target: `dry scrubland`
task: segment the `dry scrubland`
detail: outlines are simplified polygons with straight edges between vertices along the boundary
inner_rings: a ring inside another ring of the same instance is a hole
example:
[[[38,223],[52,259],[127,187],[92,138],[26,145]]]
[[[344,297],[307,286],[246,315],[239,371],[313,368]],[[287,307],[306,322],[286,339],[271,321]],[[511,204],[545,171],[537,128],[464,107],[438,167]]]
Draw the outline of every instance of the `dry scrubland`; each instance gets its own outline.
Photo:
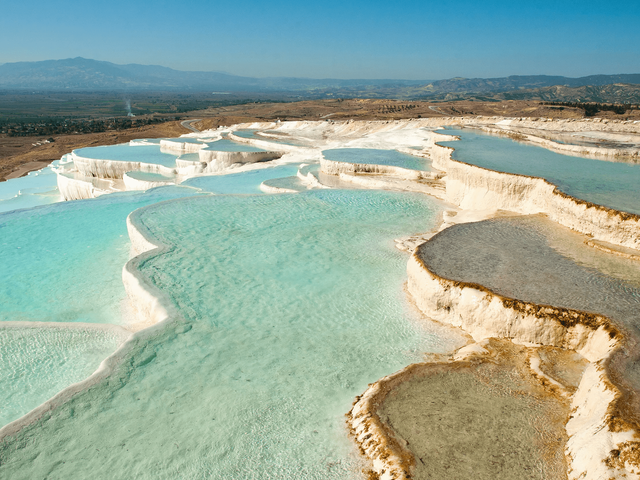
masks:
[[[258,121],[283,120],[376,120],[480,115],[487,116],[564,118],[581,118],[585,115],[581,109],[540,105],[538,101],[477,102],[466,101],[438,103],[411,101],[377,100],[349,100],[334,99],[288,103],[255,103],[220,107],[186,113],[183,118],[198,118],[203,119],[193,125],[200,129],[215,128],[219,126]],[[41,168],[46,164],[77,148],[100,145],[109,145],[126,142],[135,138],[175,137],[190,132],[177,121],[114,132],[52,136],[56,142],[33,146],[49,137],[45,136],[25,137],[9,137],[0,135],[0,181],[25,174],[29,171]],[[640,111],[635,110],[619,116],[611,112],[599,112],[598,117],[605,118],[640,120]]]

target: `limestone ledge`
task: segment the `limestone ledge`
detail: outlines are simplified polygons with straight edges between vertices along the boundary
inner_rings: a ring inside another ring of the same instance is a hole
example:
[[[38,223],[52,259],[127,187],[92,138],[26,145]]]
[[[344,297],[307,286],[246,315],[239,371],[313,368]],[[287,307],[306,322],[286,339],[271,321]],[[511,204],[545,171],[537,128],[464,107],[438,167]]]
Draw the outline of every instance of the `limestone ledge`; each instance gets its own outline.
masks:
[[[430,318],[462,328],[478,342],[491,337],[508,338],[516,343],[554,346],[576,351],[590,362],[572,399],[572,415],[566,426],[569,439],[566,448],[570,479],[640,478],[640,462],[635,454],[637,429],[633,424],[612,420],[616,405],[622,394],[609,380],[606,368],[607,360],[613,351],[620,346],[623,336],[607,317],[574,310],[534,304],[503,297],[479,285],[453,281],[438,276],[429,270],[415,252],[408,263],[408,290],[420,310]],[[620,457],[626,448],[628,455]]]
[[[125,173],[131,171],[138,171],[168,175],[172,175],[176,173],[176,169],[160,165],[137,162],[132,162],[111,160],[93,159],[79,156],[74,152],[71,157],[77,171],[81,174],[88,177],[93,177],[115,179],[122,179]]]
[[[203,171],[198,173],[210,173],[219,172],[227,169],[234,164],[242,164],[253,163],[272,160],[280,158],[284,152],[271,151],[259,152],[234,152],[218,151],[207,148],[199,151],[199,156],[201,164],[203,164]]]
[[[138,267],[142,260],[147,258],[163,248],[163,246],[155,244],[149,239],[150,235],[145,235],[145,228],[141,225],[132,220],[133,213],[127,217],[127,230],[131,243],[130,254],[133,258],[123,266],[122,278],[126,293],[138,324],[144,327],[162,322],[170,317],[168,309],[161,303],[162,296],[156,287],[143,280],[138,271]]]
[[[320,162],[322,172],[331,175],[339,175],[343,173],[350,174],[378,174],[406,180],[437,180],[444,175],[440,172],[432,172],[409,169],[395,166],[372,164],[351,163],[329,160],[323,157]]]
[[[452,159],[451,155],[454,149],[434,143],[431,152],[433,167],[446,171],[446,201],[467,210],[482,209],[507,210],[523,214],[546,213],[553,221],[601,241],[628,248],[640,249],[640,216],[616,210],[572,197],[560,191],[556,186],[542,178],[499,172],[468,164]]]
[[[299,191],[292,189],[270,185],[268,183],[262,182],[259,186],[260,190],[265,193],[269,194],[290,193],[299,193]]]
[[[130,172],[123,174],[123,180],[126,191],[142,190],[146,190],[162,186],[175,184],[175,182],[168,179],[165,181],[149,181],[137,179],[131,176],[130,177]]]
[[[480,130],[496,135],[505,136],[521,142],[532,144],[559,153],[569,155],[593,158],[601,160],[614,161],[624,161],[632,163],[640,163],[640,149],[624,148],[613,148],[575,145],[560,143],[534,135],[511,130],[507,127],[497,128],[490,126],[480,126]]]

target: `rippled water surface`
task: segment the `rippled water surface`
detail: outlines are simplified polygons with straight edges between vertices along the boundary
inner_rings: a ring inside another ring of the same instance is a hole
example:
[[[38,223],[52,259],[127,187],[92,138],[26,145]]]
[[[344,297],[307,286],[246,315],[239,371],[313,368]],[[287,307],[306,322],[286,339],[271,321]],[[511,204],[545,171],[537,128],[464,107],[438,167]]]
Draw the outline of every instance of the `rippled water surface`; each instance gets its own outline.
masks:
[[[7,328],[0,330],[0,427],[15,420],[47,400],[71,384],[81,381],[90,376],[98,367],[103,359],[112,354],[124,339],[123,333],[87,328],[61,328],[40,326],[36,328]]]
[[[448,129],[441,132],[460,136],[462,141],[446,142],[439,142],[454,148],[453,158],[464,162],[499,171],[541,177],[558,186],[560,190],[575,197],[623,211],[640,214],[640,165],[612,162],[562,155],[539,147],[522,144],[515,141],[465,129]]]
[[[127,193],[113,194],[90,200],[58,203],[31,209],[0,214],[0,299],[0,321],[24,321],[122,323],[122,301],[126,298],[120,274],[128,258],[130,244],[126,227],[126,216],[137,208],[167,199],[194,194],[194,190],[177,187],[164,187],[144,193]]]
[[[41,205],[46,205],[60,201],[61,197],[58,191],[56,174],[52,170],[50,166],[37,171],[32,172],[22,177],[8,180],[0,183],[0,213],[13,210],[27,208],[32,208]]]
[[[141,273],[165,292],[184,318],[135,348],[108,382],[100,383],[55,411],[50,419],[26,429],[0,452],[2,475],[70,477],[97,476],[141,478],[347,478],[361,476],[357,456],[346,435],[344,416],[356,395],[369,383],[421,358],[422,352],[449,350],[455,340],[414,319],[402,292],[407,257],[393,247],[392,238],[432,228],[440,206],[425,196],[365,191],[316,191],[288,195],[234,196],[201,196],[159,204],[137,211],[134,219],[170,248],[164,254],[150,258],[141,265]],[[37,431],[38,444],[24,441]]]

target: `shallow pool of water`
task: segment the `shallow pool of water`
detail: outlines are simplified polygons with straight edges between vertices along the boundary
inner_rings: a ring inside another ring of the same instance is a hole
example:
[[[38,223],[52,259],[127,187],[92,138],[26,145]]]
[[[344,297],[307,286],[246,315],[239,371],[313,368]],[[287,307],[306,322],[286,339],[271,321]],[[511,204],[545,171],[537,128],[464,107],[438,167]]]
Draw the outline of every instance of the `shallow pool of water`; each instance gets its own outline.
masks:
[[[121,277],[121,271],[128,258],[130,244],[126,227],[126,216],[137,208],[159,201],[194,194],[195,190],[177,187],[163,187],[143,193],[117,193],[90,200],[63,202],[36,208],[0,214],[0,297],[0,321],[81,322],[118,324],[122,322],[122,302],[126,299]]]
[[[522,144],[515,141],[465,129],[448,129],[441,132],[460,136],[462,141],[446,142],[439,142],[454,148],[453,158],[468,163],[494,170],[532,176],[542,177],[554,184],[562,191],[575,197],[622,211],[640,214],[640,196],[637,191],[640,184],[640,165],[636,164],[618,163],[563,155],[539,147]]]
[[[219,194],[256,194],[263,193],[259,187],[263,181],[271,179],[291,176],[296,174],[298,170],[298,164],[287,165],[253,170],[242,173],[219,175],[213,175],[196,177],[189,179],[182,183],[183,186],[189,186],[200,189],[203,191]]]
[[[172,168],[175,167],[175,160],[179,155],[162,151],[160,145],[138,145],[132,146],[128,144],[121,144],[108,146],[90,147],[74,150],[75,154],[81,157],[96,159],[129,162],[137,162],[161,165]]]
[[[13,210],[33,207],[57,202],[62,200],[57,188],[57,178],[51,167],[48,166],[40,170],[32,172],[22,177],[8,180],[0,183],[0,212],[5,212]]]
[[[108,471],[111,477],[250,478],[359,478],[361,465],[347,436],[344,417],[355,397],[373,381],[419,359],[425,351],[446,351],[459,341],[418,320],[405,300],[403,289],[407,256],[393,247],[393,237],[431,229],[441,207],[426,196],[386,192],[325,190],[286,195],[236,196],[201,196],[160,204],[137,211],[134,219],[170,248],[164,254],[151,257],[140,266],[142,274],[162,289],[184,318],[144,343],[139,343],[110,379],[71,399],[48,418],[24,430],[0,446],[1,475],[80,477]],[[26,440],[37,434],[36,444]]]
[[[85,328],[60,328],[53,326],[41,326],[30,328],[24,327],[0,328],[0,427],[20,417],[47,400],[63,389],[90,376],[98,367],[104,358],[113,353],[125,338],[124,332]]]

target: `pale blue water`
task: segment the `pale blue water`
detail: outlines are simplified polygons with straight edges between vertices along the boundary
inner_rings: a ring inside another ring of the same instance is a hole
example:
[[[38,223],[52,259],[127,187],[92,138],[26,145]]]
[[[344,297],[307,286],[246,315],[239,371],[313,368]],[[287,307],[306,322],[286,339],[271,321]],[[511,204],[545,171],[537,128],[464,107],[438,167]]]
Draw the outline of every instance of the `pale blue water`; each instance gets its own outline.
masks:
[[[259,148],[255,147],[245,144],[237,142],[227,139],[223,139],[213,142],[209,142],[206,150],[222,151],[229,152],[263,152],[266,150]]]
[[[92,200],[61,203],[48,207],[0,215],[0,274],[4,281],[0,283],[0,321],[23,321],[119,323],[123,321],[123,302],[126,298],[121,278],[122,267],[129,258],[129,241],[126,229],[126,217],[131,211],[148,204],[195,194],[193,188],[163,187],[143,193],[135,192],[108,195]],[[54,327],[0,330],[0,426],[22,416],[70,384],[88,377],[106,357],[116,349],[120,337],[97,330],[66,330]],[[216,177],[218,189],[261,193],[258,186],[266,178],[281,174],[290,174],[298,167],[288,166],[267,170],[260,176],[249,175],[245,177],[238,175]],[[132,172],[134,176],[150,180],[157,179],[155,174]]]
[[[160,145],[145,145],[131,146],[128,144],[121,144],[117,145],[81,148],[73,152],[81,157],[96,159],[144,163],[161,165],[172,168],[175,167],[175,159],[179,156],[178,154],[166,153],[162,151]]]
[[[256,129],[244,129],[240,130],[237,130],[233,132],[233,133],[239,137],[250,139],[262,139],[264,138],[259,136],[254,133],[258,130]]]
[[[307,190],[307,188],[300,180],[297,176],[289,176],[282,178],[276,178],[264,181],[264,184],[271,187],[289,189],[297,192]]]
[[[267,168],[234,174],[205,176],[192,178],[185,181],[181,185],[197,188],[203,191],[219,194],[262,194],[259,185],[266,180],[296,175],[298,168],[298,164],[287,165]]]
[[[178,308],[184,319],[136,346],[108,381],[92,387],[0,446],[0,475],[6,478],[87,478],[266,478],[291,479],[360,478],[360,465],[345,430],[344,417],[354,398],[371,382],[421,358],[423,351],[446,351],[454,342],[413,318],[402,289],[408,256],[394,248],[392,238],[431,229],[441,206],[435,201],[421,195],[367,191],[314,191],[291,195],[199,196],[158,204],[137,211],[133,218],[169,248],[164,254],[150,258],[140,265],[141,272],[161,289]]]
[[[90,376],[98,367],[103,360],[115,351],[125,338],[123,334],[96,329],[76,328],[59,328],[49,326],[34,328],[0,328],[0,426],[10,423],[41,404],[65,388]]]
[[[393,150],[370,149],[360,148],[342,148],[340,149],[331,149],[322,151],[323,156],[329,160],[351,163],[383,165],[395,166],[415,170],[423,170],[427,171],[431,170],[430,165],[430,161],[427,159],[406,154]]]
[[[186,153],[188,154],[184,154],[180,155],[179,159],[181,160],[195,162],[200,162],[199,154],[197,153]]]
[[[137,208],[156,202],[193,194],[195,190],[177,187],[163,187],[143,193],[125,193],[113,194],[90,200],[57,203],[52,205],[0,214],[0,297],[0,321],[24,321],[122,323],[121,303],[126,298],[120,272],[129,255],[129,240],[126,227],[126,216]]]
[[[494,170],[532,176],[542,177],[554,184],[562,191],[577,198],[626,212],[640,214],[640,165],[610,162],[562,155],[539,147],[527,145],[511,140],[469,130],[449,129],[442,132],[461,136],[461,141],[445,142],[440,143],[456,148],[452,158]]]
[[[57,187],[57,183],[56,174],[52,171],[51,167],[46,167],[40,171],[32,172],[25,176],[18,178],[0,182],[0,212],[4,212],[24,208],[31,208],[36,206],[50,204],[61,200]]]

